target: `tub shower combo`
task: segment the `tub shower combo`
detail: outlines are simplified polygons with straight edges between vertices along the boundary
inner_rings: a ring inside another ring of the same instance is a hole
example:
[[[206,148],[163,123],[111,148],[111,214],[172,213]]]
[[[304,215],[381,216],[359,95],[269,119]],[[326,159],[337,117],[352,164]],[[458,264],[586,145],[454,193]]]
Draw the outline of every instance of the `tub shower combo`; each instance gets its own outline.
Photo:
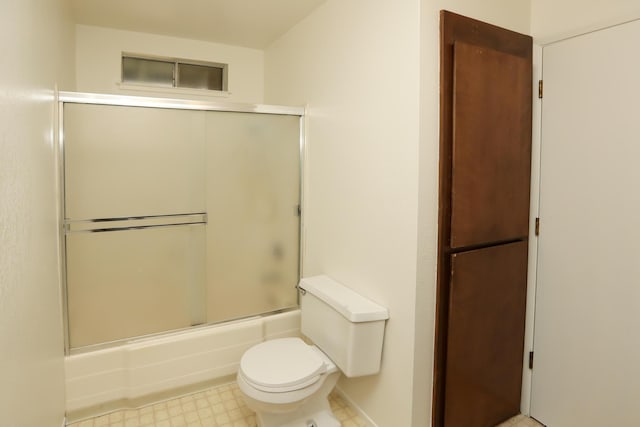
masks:
[[[287,336],[297,329],[297,285],[300,275],[301,207],[301,162],[303,150],[303,108],[263,106],[72,93],[60,94],[60,146],[62,203],[63,287],[66,329],[68,409],[73,410],[141,396],[234,372],[243,350],[269,336]],[[227,368],[215,372],[205,366],[217,365]]]

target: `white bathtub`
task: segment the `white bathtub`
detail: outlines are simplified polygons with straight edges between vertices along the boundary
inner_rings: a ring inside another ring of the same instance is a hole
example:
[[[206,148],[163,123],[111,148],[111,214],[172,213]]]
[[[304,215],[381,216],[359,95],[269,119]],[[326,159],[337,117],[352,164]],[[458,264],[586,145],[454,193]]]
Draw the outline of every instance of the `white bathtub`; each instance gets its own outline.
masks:
[[[148,339],[116,347],[69,356],[65,358],[66,376],[66,403],[67,413],[81,411],[91,408],[107,408],[109,403],[130,401],[174,389],[182,388],[234,375],[237,371],[240,359],[245,350],[262,341],[275,338],[299,335],[300,323],[300,310],[288,312],[225,324],[211,326],[153,339]]]

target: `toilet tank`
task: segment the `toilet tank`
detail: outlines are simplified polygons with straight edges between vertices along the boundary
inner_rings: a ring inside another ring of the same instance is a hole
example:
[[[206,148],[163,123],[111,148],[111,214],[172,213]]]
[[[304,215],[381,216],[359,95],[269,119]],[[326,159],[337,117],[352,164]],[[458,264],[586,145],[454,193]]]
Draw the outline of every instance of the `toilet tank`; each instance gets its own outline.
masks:
[[[330,357],[347,377],[356,377],[378,373],[380,368],[385,322],[389,317],[387,309],[371,301],[327,276],[322,275],[302,279],[299,284],[301,312],[301,332]]]

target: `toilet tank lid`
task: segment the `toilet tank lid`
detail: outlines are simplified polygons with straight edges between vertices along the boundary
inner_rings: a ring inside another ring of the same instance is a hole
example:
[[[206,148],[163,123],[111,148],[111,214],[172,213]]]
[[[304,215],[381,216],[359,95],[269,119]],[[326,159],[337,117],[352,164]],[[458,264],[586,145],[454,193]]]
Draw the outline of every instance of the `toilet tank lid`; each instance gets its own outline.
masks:
[[[305,291],[310,293],[332,307],[346,318],[352,322],[366,322],[384,320],[389,318],[388,310],[374,302],[362,296],[351,289],[339,283],[325,275],[320,275],[301,279],[299,287]]]

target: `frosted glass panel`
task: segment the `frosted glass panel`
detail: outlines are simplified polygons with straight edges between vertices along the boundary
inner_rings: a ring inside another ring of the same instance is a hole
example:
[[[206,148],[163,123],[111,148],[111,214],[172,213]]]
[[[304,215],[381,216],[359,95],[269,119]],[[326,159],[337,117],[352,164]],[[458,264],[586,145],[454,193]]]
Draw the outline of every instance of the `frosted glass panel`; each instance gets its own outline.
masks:
[[[72,349],[203,324],[239,318],[297,306],[296,287],[299,278],[300,116],[65,103],[64,111],[65,231],[69,344]]]
[[[78,232],[67,234],[67,275],[70,347],[78,347],[181,328],[206,322],[205,307],[205,227],[201,225],[186,225],[122,231],[100,232]]]
[[[206,66],[178,63],[178,87],[213,90],[224,90],[223,83],[223,75],[224,71],[222,67]]]
[[[173,87],[174,73],[175,64],[171,62],[139,58],[127,57],[123,57],[122,62],[122,79],[123,83],[149,84],[158,86]]]
[[[209,220],[207,226],[207,317],[210,322],[242,317],[297,305],[295,286],[298,280],[299,226],[298,210],[300,190],[299,144],[300,140],[299,117],[225,112],[208,112],[206,120],[207,134],[206,151],[207,173],[207,212]]]
[[[72,219],[86,219],[205,212],[204,192],[204,112],[166,109],[78,104],[64,104],[64,120],[66,217]]]

